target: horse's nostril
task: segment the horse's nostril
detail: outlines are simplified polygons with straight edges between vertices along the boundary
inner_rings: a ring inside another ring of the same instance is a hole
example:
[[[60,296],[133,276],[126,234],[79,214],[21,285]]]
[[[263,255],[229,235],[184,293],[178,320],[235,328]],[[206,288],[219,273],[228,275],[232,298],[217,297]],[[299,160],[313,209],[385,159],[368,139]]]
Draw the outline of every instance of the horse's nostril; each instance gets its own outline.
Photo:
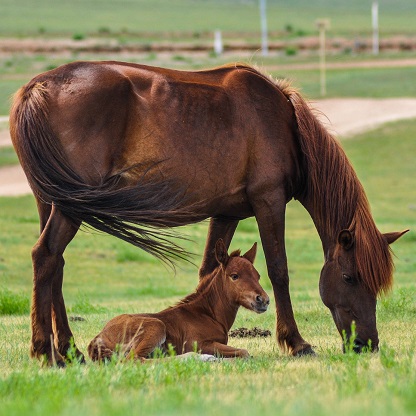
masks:
[[[257,295],[256,298],[256,302],[259,304],[269,305],[270,301],[268,297],[267,298],[263,298],[261,295]]]

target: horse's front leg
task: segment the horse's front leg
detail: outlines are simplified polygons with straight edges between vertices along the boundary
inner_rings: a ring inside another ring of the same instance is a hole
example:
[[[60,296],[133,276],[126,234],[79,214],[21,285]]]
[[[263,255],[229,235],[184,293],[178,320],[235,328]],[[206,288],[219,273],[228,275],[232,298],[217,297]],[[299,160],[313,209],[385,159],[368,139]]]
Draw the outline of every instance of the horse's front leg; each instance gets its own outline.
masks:
[[[215,250],[215,245],[218,239],[222,238],[227,249],[228,249],[239,221],[237,220],[225,217],[214,217],[210,219],[207,239],[204,251],[204,256],[199,271],[199,277],[201,278],[210,273],[219,265],[214,254]]]
[[[34,272],[31,317],[32,334],[31,349],[31,355],[40,358],[45,357],[49,366],[56,363],[59,367],[65,365],[63,355],[64,351],[57,351],[56,346],[69,345],[69,340],[72,336],[67,320],[62,297],[62,281],[64,262],[63,253],[68,243],[72,240],[78,229],[70,220],[53,207],[46,224],[41,218],[41,236],[32,251],[32,259]],[[42,213],[40,208],[41,217]]]
[[[289,290],[289,279],[284,237],[285,223],[286,200],[285,195],[269,197],[263,195],[261,202],[254,205],[255,213],[259,228],[260,234],[268,268],[268,274],[272,284],[275,298],[276,308],[276,328],[277,340],[281,349],[293,355],[314,354],[311,345],[305,341],[299,333],[293,312]]]

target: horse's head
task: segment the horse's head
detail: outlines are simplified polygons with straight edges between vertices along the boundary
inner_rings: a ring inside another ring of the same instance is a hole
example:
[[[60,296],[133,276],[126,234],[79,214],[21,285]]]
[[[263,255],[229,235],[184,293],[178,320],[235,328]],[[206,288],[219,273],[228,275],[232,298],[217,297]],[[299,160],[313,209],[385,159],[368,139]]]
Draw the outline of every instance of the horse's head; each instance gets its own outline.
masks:
[[[368,276],[361,276],[358,263],[360,249],[354,240],[353,234],[347,230],[342,230],[338,236],[338,241],[328,251],[322,271],[319,285],[321,298],[324,303],[330,310],[338,330],[349,341],[351,337],[353,322],[355,322],[355,338],[353,348],[355,352],[361,352],[364,347],[377,351],[379,342],[376,324],[376,304],[378,291],[383,288],[382,283],[377,287],[369,285]],[[407,231],[381,235],[381,244],[385,246],[385,251],[389,251],[388,246],[396,240]],[[368,257],[366,261],[370,264],[366,267],[375,273],[383,273],[382,264],[384,260]],[[391,274],[387,277],[391,279],[392,268],[384,273]]]
[[[260,276],[253,264],[256,254],[257,246],[255,242],[251,249],[241,256],[236,252],[229,255],[222,239],[217,241],[215,248],[215,255],[217,260],[220,265],[222,277],[224,278],[224,288],[230,300],[234,302],[238,305],[254,311],[258,313],[262,313],[266,311],[270,302],[268,295],[263,289],[259,283]]]

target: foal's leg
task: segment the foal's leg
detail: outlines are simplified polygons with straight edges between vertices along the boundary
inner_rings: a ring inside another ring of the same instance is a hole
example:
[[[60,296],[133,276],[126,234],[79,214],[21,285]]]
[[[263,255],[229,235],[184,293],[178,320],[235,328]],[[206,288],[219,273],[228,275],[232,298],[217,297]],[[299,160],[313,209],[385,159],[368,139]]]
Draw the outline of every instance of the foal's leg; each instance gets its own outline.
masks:
[[[131,356],[135,359],[143,360],[151,354],[156,348],[160,348],[166,340],[166,326],[162,321],[156,318],[139,318],[140,322],[138,324],[134,335],[130,342],[125,346],[126,356]]]
[[[88,351],[90,358],[94,361],[99,361],[112,358],[111,357],[119,347],[121,353],[128,358],[138,359],[142,361],[157,348],[162,346],[166,339],[166,328],[164,323],[159,319],[138,314],[132,315],[124,314],[116,317],[109,321],[102,330],[90,343],[88,347]]]
[[[41,226],[41,236],[32,251],[32,257],[34,273],[31,318],[32,331],[31,354],[36,357],[46,356],[47,362],[52,365],[54,361],[61,366],[65,364],[62,354],[56,350],[51,341],[54,337],[53,324],[57,332],[58,344],[67,344],[72,335],[66,317],[66,312],[61,310],[64,306],[61,290],[64,261],[63,254],[66,247],[75,235],[79,227],[53,206],[48,219],[45,224],[48,208],[43,204],[38,202]],[[52,315],[54,315],[54,325],[52,321]],[[68,337],[67,342],[63,339]],[[58,299],[53,298],[58,295]]]
[[[237,348],[217,342],[213,342],[209,344],[204,344],[201,349],[201,353],[206,354],[214,355],[218,357],[229,358],[234,358],[238,357],[241,358],[246,358],[250,356],[247,350]]]
[[[227,249],[228,249],[239,221],[224,217],[216,217],[210,219],[210,222],[207,239],[204,252],[204,255],[201,266],[199,270],[199,277],[201,278],[210,273],[219,265],[214,254],[215,246],[218,239],[222,237]]]
[[[286,199],[283,193],[280,195],[268,196],[262,195],[261,202],[257,201],[253,204],[268,268],[268,272],[273,288],[276,305],[277,324],[276,325],[278,342],[281,348],[293,355],[314,354],[310,344],[303,339],[298,330],[294,317],[289,290],[289,279],[284,237],[285,223]]]

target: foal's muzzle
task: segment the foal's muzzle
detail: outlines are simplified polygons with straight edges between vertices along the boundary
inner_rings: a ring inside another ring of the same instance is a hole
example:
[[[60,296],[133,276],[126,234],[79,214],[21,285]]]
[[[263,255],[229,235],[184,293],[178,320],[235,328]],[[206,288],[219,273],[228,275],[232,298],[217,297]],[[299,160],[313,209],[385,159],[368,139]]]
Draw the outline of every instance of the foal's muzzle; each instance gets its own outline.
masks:
[[[258,313],[262,313],[266,311],[267,311],[268,307],[270,303],[270,300],[268,296],[257,295],[255,299],[255,303],[251,305],[253,306],[253,310]]]

